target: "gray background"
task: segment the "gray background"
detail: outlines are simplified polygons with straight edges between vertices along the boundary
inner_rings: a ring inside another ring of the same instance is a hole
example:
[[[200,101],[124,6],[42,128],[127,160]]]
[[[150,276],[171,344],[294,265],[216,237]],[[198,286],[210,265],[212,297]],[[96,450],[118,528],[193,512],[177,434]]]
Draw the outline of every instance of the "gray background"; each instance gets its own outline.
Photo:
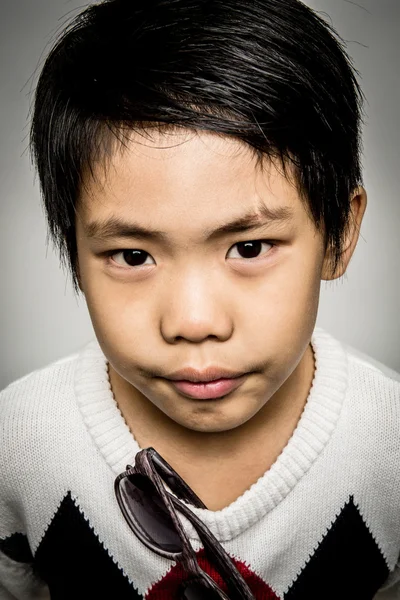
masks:
[[[27,150],[31,94],[40,66],[53,38],[68,18],[87,3],[74,0],[14,0],[0,4],[0,250],[1,254],[0,339],[1,348],[0,389],[22,376],[78,349],[95,336],[84,299],[75,298],[67,275],[60,267],[58,257],[49,241],[38,186]],[[347,42],[347,47],[361,76],[361,84],[367,99],[363,158],[365,185],[369,200],[358,246],[345,276],[332,283],[322,282],[318,323],[339,339],[400,373],[400,268],[400,204],[398,196],[399,152],[399,66],[400,0],[362,0],[358,3],[341,0],[307,0],[306,4],[328,16],[339,33]]]

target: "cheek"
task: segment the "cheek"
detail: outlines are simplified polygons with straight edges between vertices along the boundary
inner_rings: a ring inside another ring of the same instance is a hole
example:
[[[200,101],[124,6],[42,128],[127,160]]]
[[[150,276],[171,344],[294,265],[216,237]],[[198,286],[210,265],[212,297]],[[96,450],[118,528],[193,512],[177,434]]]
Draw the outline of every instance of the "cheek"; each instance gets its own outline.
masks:
[[[257,307],[252,301],[252,308],[249,313],[253,324],[252,330],[258,347],[263,348],[267,339],[270,347],[280,348],[286,353],[301,351],[306,340],[310,338],[314,328],[317,315],[320,289],[320,282],[317,265],[306,265],[288,261],[284,269],[281,264],[272,276],[265,279],[257,294]],[[292,345],[296,343],[296,348]]]
[[[148,315],[152,313],[149,309],[149,297],[142,286],[135,286],[128,283],[124,285],[113,282],[103,274],[94,273],[87,280],[85,288],[85,298],[93,327],[98,337],[111,341],[115,345],[122,348],[128,345],[131,352],[137,342],[143,344],[149,329]]]
[[[260,290],[261,294],[266,301],[264,306],[273,314],[284,314],[294,316],[298,313],[302,313],[310,307],[314,306],[318,301],[320,285],[320,278],[318,268],[314,263],[306,263],[295,259],[291,260],[289,259],[286,264],[278,264],[274,270],[265,279],[262,283]]]

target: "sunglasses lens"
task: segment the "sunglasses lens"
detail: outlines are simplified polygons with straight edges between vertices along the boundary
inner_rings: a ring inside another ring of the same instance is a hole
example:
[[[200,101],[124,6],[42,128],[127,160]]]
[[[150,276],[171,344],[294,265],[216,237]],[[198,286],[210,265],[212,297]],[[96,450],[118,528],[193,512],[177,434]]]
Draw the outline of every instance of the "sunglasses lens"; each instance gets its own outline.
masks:
[[[144,535],[150,543],[160,548],[161,550],[173,553],[178,553],[182,551],[182,543],[170,515],[151,480],[139,474],[135,474],[122,478],[119,484],[120,499],[129,518],[134,520],[136,527],[139,527]]]

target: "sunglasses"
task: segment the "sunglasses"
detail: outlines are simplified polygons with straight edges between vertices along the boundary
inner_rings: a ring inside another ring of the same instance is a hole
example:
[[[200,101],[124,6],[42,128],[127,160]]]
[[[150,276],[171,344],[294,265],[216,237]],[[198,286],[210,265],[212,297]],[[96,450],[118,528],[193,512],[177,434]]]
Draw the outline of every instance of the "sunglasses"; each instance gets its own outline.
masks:
[[[255,600],[249,587],[220,543],[205,525],[180,499],[198,508],[207,508],[194,492],[177,473],[152,447],[141,450],[135,457],[135,466],[127,465],[127,470],[116,478],[114,486],[116,497],[120,508],[130,528],[142,543],[158,555],[180,562],[189,576],[179,587],[177,599],[182,600]],[[229,597],[199,565],[193,548],[177,515],[177,511],[184,515],[197,531],[207,557],[222,577],[229,591]],[[177,497],[166,491],[165,483]]]

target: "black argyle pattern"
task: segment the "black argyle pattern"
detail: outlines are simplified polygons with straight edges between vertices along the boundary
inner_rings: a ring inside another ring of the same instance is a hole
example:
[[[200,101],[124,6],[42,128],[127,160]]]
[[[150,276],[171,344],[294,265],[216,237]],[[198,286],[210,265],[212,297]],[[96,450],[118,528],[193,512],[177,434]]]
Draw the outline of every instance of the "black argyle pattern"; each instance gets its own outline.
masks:
[[[18,562],[33,562],[34,570],[49,586],[52,600],[87,600],[93,598],[100,599],[138,600],[142,597],[112,558],[110,551],[99,540],[95,532],[68,493],[61,503],[33,558],[26,537],[17,533],[0,542],[0,550]],[[348,501],[340,511],[334,522],[328,527],[326,534],[281,600],[371,600],[390,574],[387,565],[374,538],[354,502],[354,498],[350,496]],[[272,597],[270,587],[259,580],[252,590],[257,600],[268,600]],[[145,599],[166,598],[159,581],[153,595],[151,582]],[[241,574],[248,579],[249,588],[253,581],[248,571]],[[173,577],[174,566],[165,578]]]

